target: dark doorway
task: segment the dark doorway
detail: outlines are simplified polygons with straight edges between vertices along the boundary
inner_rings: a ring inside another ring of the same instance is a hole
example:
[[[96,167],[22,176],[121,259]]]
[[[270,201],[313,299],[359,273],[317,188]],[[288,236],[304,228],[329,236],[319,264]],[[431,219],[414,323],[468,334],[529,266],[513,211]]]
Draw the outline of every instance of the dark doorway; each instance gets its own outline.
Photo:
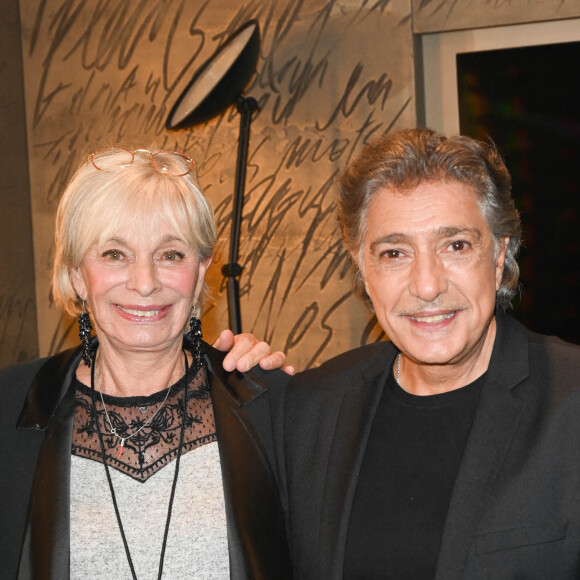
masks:
[[[580,61],[580,42],[457,54],[460,121],[460,132],[480,139],[491,138],[502,153],[512,176],[514,197],[522,216],[524,243],[519,260],[523,293],[514,303],[514,313],[529,329],[548,334],[554,334],[580,345],[580,80],[577,71]]]

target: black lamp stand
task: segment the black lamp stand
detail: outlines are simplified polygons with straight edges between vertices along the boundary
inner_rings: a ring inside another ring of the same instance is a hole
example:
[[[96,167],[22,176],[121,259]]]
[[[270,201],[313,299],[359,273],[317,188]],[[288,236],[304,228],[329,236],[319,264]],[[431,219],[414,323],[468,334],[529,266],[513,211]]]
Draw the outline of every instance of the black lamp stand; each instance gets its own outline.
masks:
[[[251,122],[253,112],[259,108],[257,101],[253,98],[240,96],[237,101],[236,105],[241,117],[238,145],[235,186],[233,202],[233,214],[229,258],[229,262],[222,267],[222,273],[227,279],[227,287],[229,322],[230,327],[235,334],[242,333],[241,319],[239,278],[244,268],[238,263],[240,234],[245,188],[246,170]]]

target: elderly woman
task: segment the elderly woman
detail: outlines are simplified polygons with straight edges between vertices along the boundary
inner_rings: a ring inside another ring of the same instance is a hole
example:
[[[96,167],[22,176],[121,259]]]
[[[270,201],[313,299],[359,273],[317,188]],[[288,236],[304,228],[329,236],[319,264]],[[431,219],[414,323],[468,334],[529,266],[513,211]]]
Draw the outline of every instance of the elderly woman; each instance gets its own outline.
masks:
[[[56,303],[78,318],[82,346],[34,363],[7,369],[0,374],[0,424],[3,452],[1,484],[0,557],[3,578],[208,578],[287,578],[288,557],[274,474],[269,459],[271,426],[267,385],[277,385],[288,376],[281,372],[256,369],[244,375],[234,370],[252,365],[261,357],[263,367],[281,366],[284,356],[259,343],[249,353],[241,340],[224,361],[224,354],[201,341],[200,317],[206,295],[205,276],[217,238],[212,210],[197,185],[194,162],[180,153],[105,149],[89,156],[65,190],[57,213],[53,292]],[[221,341],[232,345],[227,332]]]

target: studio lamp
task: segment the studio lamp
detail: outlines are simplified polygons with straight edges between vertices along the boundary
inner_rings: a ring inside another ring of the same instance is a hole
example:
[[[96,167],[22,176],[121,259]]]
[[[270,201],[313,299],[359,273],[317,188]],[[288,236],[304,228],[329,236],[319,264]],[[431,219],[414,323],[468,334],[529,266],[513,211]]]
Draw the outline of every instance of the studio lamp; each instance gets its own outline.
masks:
[[[239,278],[243,269],[238,262],[239,244],[241,225],[251,119],[254,111],[258,109],[258,102],[253,98],[243,96],[243,92],[255,72],[260,50],[260,36],[258,22],[251,20],[235,31],[219,49],[199,68],[172,108],[166,122],[166,129],[186,129],[206,122],[221,114],[234,104],[241,115],[233,206],[232,230],[228,263],[222,267],[222,272],[228,280],[227,286],[229,323],[232,330],[237,334],[241,332],[241,318],[239,294]]]

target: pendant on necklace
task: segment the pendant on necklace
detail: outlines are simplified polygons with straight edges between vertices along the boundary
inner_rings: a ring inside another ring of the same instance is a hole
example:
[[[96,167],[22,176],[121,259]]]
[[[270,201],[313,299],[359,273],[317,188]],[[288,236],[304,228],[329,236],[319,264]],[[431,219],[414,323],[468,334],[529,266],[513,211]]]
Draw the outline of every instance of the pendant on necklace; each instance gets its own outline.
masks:
[[[123,452],[124,447],[124,443],[125,439],[121,439],[120,447],[119,448],[119,452],[117,458],[117,459],[121,459],[120,458]]]

